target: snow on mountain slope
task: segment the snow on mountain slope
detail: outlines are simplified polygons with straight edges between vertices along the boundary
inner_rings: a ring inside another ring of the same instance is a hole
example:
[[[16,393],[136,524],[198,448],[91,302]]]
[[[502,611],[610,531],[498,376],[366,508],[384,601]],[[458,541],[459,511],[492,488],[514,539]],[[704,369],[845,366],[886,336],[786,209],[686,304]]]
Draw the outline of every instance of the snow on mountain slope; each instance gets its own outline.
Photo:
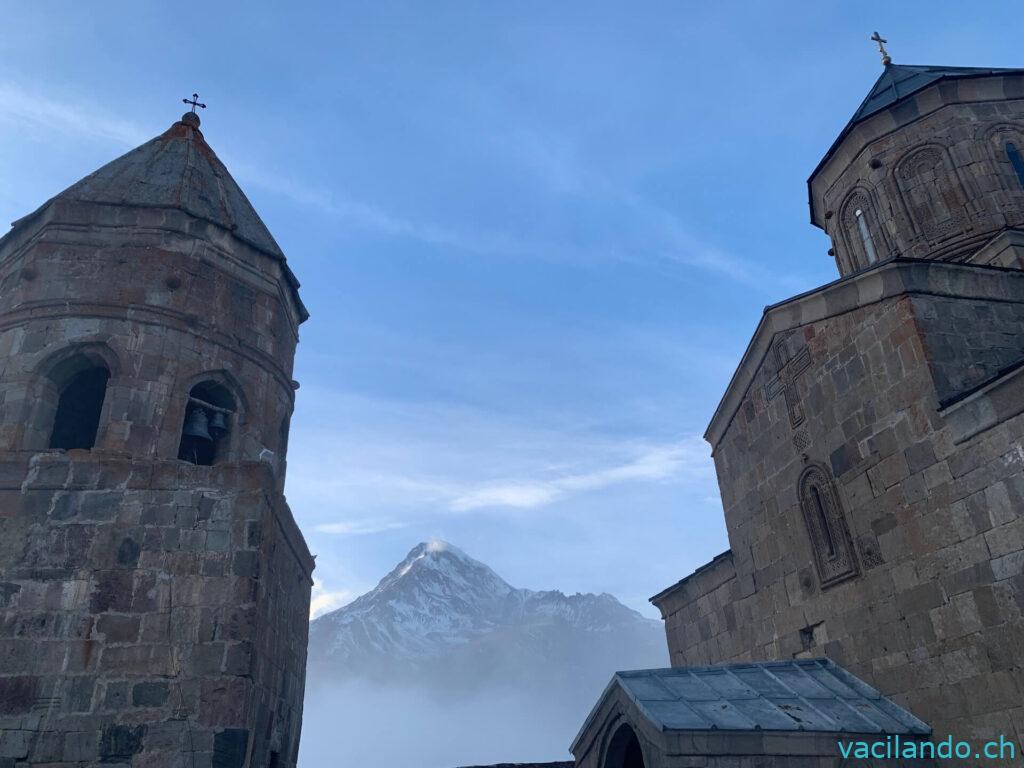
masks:
[[[641,666],[664,666],[667,656],[661,624],[643,617],[609,595],[575,594],[513,588],[488,567],[450,544],[438,541],[418,544],[374,589],[350,604],[313,621],[310,630],[310,679],[415,678],[436,686],[439,682],[471,684],[487,679],[514,679],[518,683],[563,680],[567,685],[580,676],[605,680],[617,669]]]

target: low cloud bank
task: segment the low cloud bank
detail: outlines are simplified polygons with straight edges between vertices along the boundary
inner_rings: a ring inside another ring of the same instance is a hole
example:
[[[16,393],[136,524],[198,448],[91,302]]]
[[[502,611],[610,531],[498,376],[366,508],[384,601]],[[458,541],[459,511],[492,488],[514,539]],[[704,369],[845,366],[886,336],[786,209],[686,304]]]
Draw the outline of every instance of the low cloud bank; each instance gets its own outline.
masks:
[[[332,685],[317,685],[307,693],[299,768],[317,768],[335,765],[365,765],[380,768],[453,768],[457,766],[569,759],[568,747],[603,688],[603,684],[582,689],[538,692],[502,688],[466,693],[441,695],[422,689],[355,681]]]

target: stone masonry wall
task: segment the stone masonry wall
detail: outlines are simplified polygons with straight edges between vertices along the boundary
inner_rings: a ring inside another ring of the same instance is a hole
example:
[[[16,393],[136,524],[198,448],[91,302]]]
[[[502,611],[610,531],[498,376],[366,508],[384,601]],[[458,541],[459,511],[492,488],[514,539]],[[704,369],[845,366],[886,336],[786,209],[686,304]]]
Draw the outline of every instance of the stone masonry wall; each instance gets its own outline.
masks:
[[[95,225],[88,233],[64,223],[50,223],[30,238],[3,243],[0,249],[0,450],[37,450],[46,448],[53,405],[44,395],[48,372],[66,355],[81,351],[101,356],[111,372],[97,446],[137,457],[176,458],[189,388],[205,377],[224,384],[238,400],[238,411],[230,436],[230,459],[258,459],[266,448],[280,464],[278,483],[283,483],[283,457],[294,396],[291,376],[296,334],[288,309],[272,282],[237,266],[239,254],[214,243],[163,229],[142,228],[147,215],[142,211],[118,219],[120,226],[111,231]],[[91,217],[73,206],[62,218],[87,221]],[[160,223],[171,228],[175,212],[167,212]]]
[[[981,302],[975,299],[923,296],[913,298],[915,317],[919,326],[925,355],[931,367],[937,397],[941,403],[955,398],[990,379],[1001,371],[1024,359],[1024,304],[1001,301]]]
[[[296,615],[309,601],[309,558],[295,549],[298,532],[288,512],[261,489],[272,483],[267,467],[256,464],[196,468],[179,462],[118,461],[82,452],[78,455],[39,454],[29,460],[0,460],[0,766],[35,765],[267,766],[272,750],[279,753],[278,766],[294,766],[300,726],[306,617]]]
[[[995,349],[991,338],[1017,338],[1017,309],[979,301],[974,306],[923,295],[901,295],[799,326],[784,341],[791,361],[805,350],[810,363],[791,379],[790,402],[778,388],[779,364],[768,355],[714,453],[732,550],[655,599],[664,616],[674,666],[827,655],[936,728],[961,738],[1024,737],[1024,418],[1014,403],[1024,404],[1023,377],[1012,377],[956,414],[939,408],[939,389],[969,386],[975,352]],[[814,463],[833,476],[849,530],[857,574],[822,590],[797,488],[803,470]],[[969,376],[955,381],[956,361]]]

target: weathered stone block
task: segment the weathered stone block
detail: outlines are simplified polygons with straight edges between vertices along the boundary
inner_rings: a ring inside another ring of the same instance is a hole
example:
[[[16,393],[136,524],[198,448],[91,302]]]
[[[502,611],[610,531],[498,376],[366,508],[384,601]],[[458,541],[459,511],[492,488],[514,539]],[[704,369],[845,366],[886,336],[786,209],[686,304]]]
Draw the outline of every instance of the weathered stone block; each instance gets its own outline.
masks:
[[[244,767],[248,744],[249,732],[245,729],[226,729],[214,735],[214,748],[212,760],[213,768],[240,768]]]
[[[144,737],[146,732],[146,726],[142,725],[133,726],[125,725],[111,725],[104,729],[99,741],[99,757],[101,763],[110,763],[126,761],[130,762],[134,756],[142,750]]]
[[[40,684],[40,678],[33,676],[16,676],[8,677],[0,677],[0,715],[12,715],[24,713],[30,711],[35,700],[39,694]]]
[[[132,690],[132,705],[140,707],[157,707],[162,706],[167,702],[169,695],[169,684],[165,681],[136,683]]]

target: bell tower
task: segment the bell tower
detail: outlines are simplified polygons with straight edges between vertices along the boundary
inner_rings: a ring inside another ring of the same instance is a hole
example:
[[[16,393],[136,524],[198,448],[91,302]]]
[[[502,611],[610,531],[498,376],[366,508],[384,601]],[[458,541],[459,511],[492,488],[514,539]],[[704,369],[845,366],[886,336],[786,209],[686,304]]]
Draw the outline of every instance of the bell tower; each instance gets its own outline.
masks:
[[[83,766],[99,763],[234,767],[295,766],[300,738],[312,559],[283,496],[288,429],[296,391],[292,370],[299,325],[308,317],[284,254],[237,184],[204,139],[194,108],[160,135],[87,176],[18,221],[0,242],[0,743],[17,764]]]

